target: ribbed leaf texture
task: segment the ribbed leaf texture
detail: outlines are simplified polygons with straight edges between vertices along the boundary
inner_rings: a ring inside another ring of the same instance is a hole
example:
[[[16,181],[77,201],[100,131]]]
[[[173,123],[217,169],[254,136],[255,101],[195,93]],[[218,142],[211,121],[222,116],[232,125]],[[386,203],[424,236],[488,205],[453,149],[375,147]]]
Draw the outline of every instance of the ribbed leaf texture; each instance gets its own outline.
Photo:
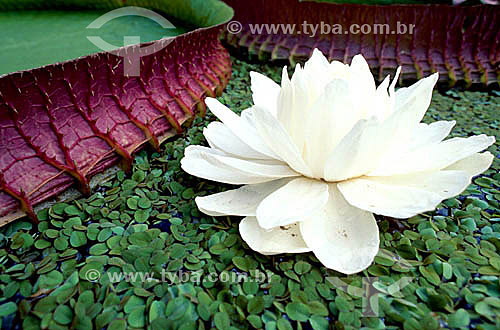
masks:
[[[0,78],[0,218],[0,225],[25,213],[36,219],[32,207],[57,195],[71,186],[77,185],[84,194],[89,192],[89,179],[94,175],[120,162],[126,168],[131,166],[133,154],[149,142],[157,148],[162,141],[182,131],[182,125],[196,114],[204,115],[205,107],[203,101],[205,97],[220,94],[230,78],[231,67],[229,55],[219,42],[220,26],[196,31],[155,43],[161,50],[155,53],[141,57],[140,77],[124,76],[124,63],[141,51],[138,46],[130,46],[119,50],[117,54],[103,53],[28,71],[10,74]]]
[[[314,48],[318,48],[332,60],[349,62],[354,55],[362,53],[380,80],[402,65],[402,80],[412,80],[419,79],[434,72],[440,72],[440,81],[447,81],[452,85],[459,81],[463,81],[468,85],[479,83],[486,85],[499,82],[500,76],[500,7],[487,5],[473,6],[427,5],[398,5],[382,6],[302,2],[295,0],[251,1],[225,0],[236,11],[233,20],[241,23],[242,31],[235,34],[224,31],[226,42],[236,47],[242,47],[264,59],[286,59],[292,62],[309,57]],[[331,27],[339,23],[342,27],[343,34],[318,33],[313,38],[311,33],[305,35],[302,26],[305,21],[309,24],[327,24]],[[345,33],[352,24],[368,24],[372,27],[370,33],[364,34]],[[389,24],[391,34],[374,34],[374,24]],[[410,24],[414,24],[413,33],[397,34],[398,23],[406,25],[408,32]],[[264,29],[260,32],[252,31],[259,24],[275,24],[276,31]],[[288,29],[295,24],[294,33],[289,33],[282,29],[288,24]],[[237,24],[231,23],[229,29],[237,30]]]

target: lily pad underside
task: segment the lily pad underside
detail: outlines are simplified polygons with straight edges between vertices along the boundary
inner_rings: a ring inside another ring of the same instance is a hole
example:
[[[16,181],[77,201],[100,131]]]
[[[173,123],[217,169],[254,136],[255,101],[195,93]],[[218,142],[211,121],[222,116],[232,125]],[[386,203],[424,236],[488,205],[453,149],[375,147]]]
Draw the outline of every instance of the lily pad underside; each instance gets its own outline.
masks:
[[[42,67],[11,73],[0,77],[0,185],[0,226],[27,214],[36,220],[34,207],[56,196],[71,187],[77,187],[83,194],[89,194],[91,177],[119,163],[126,169],[130,168],[135,153],[149,143],[156,149],[166,139],[183,131],[182,126],[196,114],[204,115],[205,111],[203,100],[206,96],[219,95],[229,80],[231,66],[229,56],[218,40],[221,27],[232,15],[232,10],[220,1],[167,1],[130,1],[117,3],[113,1],[60,1],[51,6],[33,1],[6,2],[0,5],[1,15],[10,17],[9,22],[20,25],[12,30],[25,29],[26,13],[14,9],[38,9],[41,18],[65,15],[64,9],[80,10],[84,9],[109,10],[122,6],[140,6],[159,11],[173,19],[183,19],[187,26],[195,26],[194,30],[175,37],[167,37],[158,41],[122,47],[111,53],[102,52],[88,55],[88,39],[81,37],[82,43],[77,50],[77,59],[58,58],[57,45],[40,43],[43,60],[50,63],[41,63],[28,58],[37,54],[25,54],[26,34],[18,46],[15,41],[6,40],[11,51],[37,65],[48,64]],[[140,58],[140,73],[137,77],[126,72],[127,65]],[[71,10],[65,20],[71,30],[72,19],[80,23]],[[66,18],[56,17],[62,23]],[[11,69],[17,66],[13,61]]]
[[[500,78],[500,6],[489,5],[469,6],[455,6],[440,4],[408,4],[413,1],[337,1],[327,0],[320,2],[291,0],[277,0],[273,1],[257,0],[251,2],[235,0],[226,0],[236,13],[233,20],[240,23],[229,25],[231,33],[225,30],[225,40],[232,46],[246,50],[262,59],[279,60],[288,60],[292,63],[309,58],[316,47],[331,59],[348,63],[356,53],[363,55],[380,81],[387,75],[394,72],[398,66],[402,67],[401,81],[415,81],[436,72],[440,72],[440,81],[453,85],[457,82],[464,82],[468,86],[475,84],[489,85],[498,83]],[[350,2],[342,4],[336,2]]]

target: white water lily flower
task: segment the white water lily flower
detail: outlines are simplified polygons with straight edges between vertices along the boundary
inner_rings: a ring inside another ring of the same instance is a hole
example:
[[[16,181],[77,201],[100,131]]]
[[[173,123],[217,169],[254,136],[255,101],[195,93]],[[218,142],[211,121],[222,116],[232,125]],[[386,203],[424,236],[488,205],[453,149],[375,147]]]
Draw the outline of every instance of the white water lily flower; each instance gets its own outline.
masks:
[[[254,105],[239,116],[213,98],[206,98],[207,107],[222,121],[210,123],[203,133],[211,147],[188,146],[181,164],[186,172],[205,179],[231,184],[244,184],[240,188],[195,199],[200,211],[213,216],[232,215],[245,217],[239,225],[241,236],[252,249],[263,254],[312,252],[326,267],[348,274],[362,271],[370,265],[379,249],[379,232],[373,213],[398,218],[407,218],[422,212],[433,210],[441,201],[459,194],[470,184],[472,177],[486,170],[492,164],[493,156],[490,152],[478,153],[494,143],[496,139],[484,135],[444,140],[454,125],[455,121],[440,121],[429,124],[420,123],[430,103],[433,88],[438,78],[437,72],[407,88],[394,89],[400,70],[390,85],[388,76],[377,88],[367,63],[361,55],[354,56],[350,66],[335,61],[330,64],[320,51],[316,50],[302,68],[299,64],[291,80],[284,68],[281,86],[259,73],[251,72],[251,80]]]

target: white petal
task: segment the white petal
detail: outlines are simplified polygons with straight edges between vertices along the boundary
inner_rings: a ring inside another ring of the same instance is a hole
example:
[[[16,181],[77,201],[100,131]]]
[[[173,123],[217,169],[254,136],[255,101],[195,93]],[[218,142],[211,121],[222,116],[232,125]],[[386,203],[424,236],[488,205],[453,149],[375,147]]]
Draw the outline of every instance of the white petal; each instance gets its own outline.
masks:
[[[360,120],[352,129],[341,141],[329,155],[325,164],[324,175],[325,180],[332,182],[339,181],[363,175],[372,170],[382,156],[386,146],[386,141],[392,138],[392,132],[399,121],[392,117],[381,124],[375,117],[368,120]]]
[[[359,119],[360,115],[356,108],[354,107],[350,96],[348,83],[344,80],[339,79],[335,79],[325,87],[323,93],[311,108],[310,114],[303,125],[306,132],[306,145],[304,155],[306,162],[312,170],[313,176],[319,178],[323,177],[324,168],[327,158],[335,147],[341,140],[352,128]]]
[[[435,172],[424,172],[420,173],[387,177],[363,177],[349,180],[338,183],[338,187],[346,199],[350,204],[359,208],[379,214],[399,218],[408,218],[420,213],[432,210],[443,200],[459,194],[470,184],[470,175],[464,171],[437,171]]]
[[[438,79],[437,73],[420,80],[409,88],[401,88],[395,92],[391,91],[390,94],[394,96],[390,99],[394,109],[390,117],[396,117],[399,123],[393,131],[393,138],[387,141],[386,146],[386,151],[391,152],[395,151],[400,154],[401,150],[406,150],[411,139],[417,135],[416,131],[419,124],[426,112],[430,104],[432,96],[432,91]]]
[[[330,70],[333,74],[332,75],[332,79],[344,79],[344,80],[348,79],[350,72],[350,66],[339,61],[333,61],[331,62],[330,63]]]
[[[446,170],[455,170],[464,171],[468,173],[472,177],[480,174],[487,170],[491,165],[495,156],[489,152],[484,152],[482,153],[477,153],[463,159],[454,163],[446,168]]]
[[[390,75],[387,75],[380,85],[376,88],[376,91],[382,94],[386,94],[388,97],[388,89],[390,81]]]
[[[376,88],[374,79],[367,62],[361,54],[359,54],[353,57],[350,67],[350,75],[353,87],[356,87],[359,92],[360,98],[371,96],[375,92]]]
[[[276,154],[292,168],[296,171],[306,176],[312,176],[311,170],[304,161],[299,151],[289,135],[280,122],[267,111],[264,109],[257,107],[253,108],[253,113],[255,117],[255,123],[258,131],[263,140],[264,140],[272,151]]]
[[[390,131],[391,137],[386,139],[384,143],[384,159],[391,155],[395,152],[399,154],[403,150],[407,150],[408,145],[412,137],[416,136],[415,130],[425,113],[430,103],[432,95],[432,89],[436,82],[438,76],[436,74],[429,77],[425,78],[408,88],[402,88],[395,92],[393,90],[394,86],[392,84],[389,89],[389,98],[387,98],[386,92],[378,89],[374,97],[370,97],[369,93],[365,95],[361,98],[357,98],[361,108],[367,113],[360,118],[368,118],[373,115],[377,116],[379,120],[383,121],[386,129]],[[370,162],[376,166],[375,159]],[[399,72],[400,71],[396,71],[396,79]]]
[[[251,82],[251,87],[253,100],[254,104],[264,108],[270,112],[273,116],[277,117],[277,113],[278,99],[281,87],[271,79],[257,72],[250,72]]]
[[[323,92],[326,85],[337,76],[338,67],[330,65],[321,53],[317,50],[313,52],[313,56],[308,60],[303,68],[299,65],[296,66],[295,71],[290,82],[284,71],[282,82],[282,90],[280,94],[279,107],[279,119],[295,144],[299,152],[303,153],[305,144],[305,135],[306,131],[303,126],[305,121],[310,117],[310,112],[313,105],[317,99]]]
[[[406,88],[400,88],[395,93],[396,111],[404,110],[410,114],[409,124],[416,125],[422,120],[431,102],[432,94],[433,89],[438,79],[438,73],[436,73],[420,80],[411,86]]]
[[[391,162],[392,167],[398,161],[393,161],[390,156],[400,154],[402,148],[408,149],[406,145],[401,146],[402,141],[407,141],[413,126],[417,126],[418,122],[414,122],[415,112],[413,108],[401,109],[397,111],[385,111],[383,107],[391,107],[392,100],[388,98],[384,99],[383,95],[388,93],[381,89],[375,97],[371,100],[373,103],[371,111],[375,116],[365,120],[360,120],[351,130],[329,154],[325,164],[324,173],[324,178],[328,181],[334,182],[364,175],[378,168],[379,164],[383,163],[380,168],[386,168],[386,163]],[[388,151],[392,151],[388,156]],[[351,124],[348,122],[347,127]],[[381,88],[385,88],[384,84]],[[384,117],[389,114],[387,118]]]
[[[212,149],[200,146],[188,146],[185,150],[185,156],[181,161],[181,166],[183,170],[192,175],[215,181],[232,184],[251,184],[271,181],[280,178],[297,176],[298,174],[289,168],[286,164],[275,161],[266,162],[261,160],[245,160],[234,158]]]
[[[340,77],[348,82],[349,87],[348,90],[348,96],[351,100],[353,107],[356,111],[357,119],[365,119],[380,114],[381,110],[378,107],[376,99],[376,85],[367,63],[361,54],[353,57],[351,65],[347,67],[346,74],[335,74],[336,77]],[[349,116],[352,115],[349,110],[342,112]]]
[[[312,56],[306,63],[304,68],[297,64],[291,80],[289,78],[285,68],[282,75],[281,91],[279,96],[278,107],[278,119],[290,136],[300,153],[304,153],[306,131],[303,126],[305,121],[310,117],[310,112],[318,97],[324,92],[325,86],[335,78],[347,77],[348,67],[338,62],[332,62],[330,65],[327,60],[319,50],[315,50]]]
[[[391,96],[395,94],[395,87],[398,81],[401,71],[401,66],[399,66],[396,71],[395,76],[392,81],[389,87],[389,93]]]
[[[460,160],[483,150],[487,148],[495,142],[495,138],[483,134],[466,138],[454,138],[441,142],[437,144],[433,144],[405,153],[401,150],[401,154],[392,155],[385,158],[378,165],[376,169],[367,174],[371,176],[386,176],[410,173],[424,171],[429,171],[442,169]]]
[[[390,80],[390,75],[387,75],[383,81],[377,88],[371,106],[372,110],[368,113],[375,116],[382,121],[389,117],[394,111],[394,98],[388,93],[388,89]]]
[[[211,147],[218,149],[227,153],[241,158],[258,159],[270,159],[270,157],[256,151],[245,143],[239,138],[224,124],[220,122],[212,122],[202,131],[205,137]]]
[[[327,267],[346,274],[351,274],[359,272],[370,266],[379,249],[379,231],[373,214],[354,207],[347,203],[334,184],[329,184],[329,200],[325,206],[300,223],[300,230],[305,243],[310,247],[317,258]]]
[[[396,71],[395,75],[389,87],[388,92],[388,98],[384,100],[387,105],[387,109],[384,113],[384,118],[388,118],[390,116],[394,113],[396,107],[395,106],[396,101],[395,94],[395,87],[398,81],[401,71],[401,67],[398,67]]]
[[[317,85],[320,84],[325,85],[334,79],[347,79],[350,68],[348,67],[350,66],[338,61],[333,61],[329,63],[327,58],[319,49],[315,48],[312,55],[309,60],[305,62],[304,68],[304,72],[311,78],[310,83]]]
[[[288,74],[287,67],[285,66],[282,71],[281,88],[280,93],[278,97],[278,119],[285,128],[287,128],[290,126],[291,118],[292,111],[294,106],[294,102],[293,89]]]
[[[438,143],[444,140],[450,133],[452,129],[455,125],[457,121],[438,121],[428,124],[422,123],[418,124],[414,134],[410,139],[407,146],[407,150],[414,150],[423,147]]]
[[[243,240],[248,244],[251,249],[260,253],[267,255],[271,255],[283,253],[302,253],[311,251],[311,249],[307,247],[300,234],[298,226],[296,223],[283,227],[279,227],[269,230],[265,230],[260,227],[255,217],[246,217],[239,223],[239,230]]]
[[[205,102],[213,114],[226,125],[228,129],[242,141],[256,151],[275,159],[276,156],[266,145],[259,136],[255,128],[247,121],[243,120],[239,116],[217,100],[218,99],[206,97]]]
[[[303,129],[303,125],[308,115],[309,110],[312,103],[321,92],[323,90],[316,88],[311,88],[312,84],[311,78],[304,72],[300,65],[297,65],[291,80],[292,93],[293,97],[293,107],[288,110],[290,119],[288,120],[289,126],[283,126],[297,147],[298,152],[302,152],[305,142],[305,130]]]
[[[301,177],[293,180],[271,194],[261,202],[257,209],[257,218],[260,226],[266,229],[270,229],[274,227],[288,225],[301,220],[301,219],[324,205],[328,199],[328,185],[322,181],[309,179]]]
[[[196,197],[195,201],[199,209],[204,213],[213,216],[233,215],[238,216],[256,216],[257,207],[267,196],[289,182],[290,179],[279,179],[273,181],[257,184],[246,185],[237,189],[231,190],[202,197]]]
[[[207,157],[216,159],[226,165],[245,172],[257,175],[280,178],[283,177],[292,177],[300,175],[293,171],[286,163],[273,159],[262,160],[254,159],[243,159],[234,157],[214,149],[202,146],[193,145],[186,148],[185,155],[189,155],[194,151],[199,151]]]
[[[409,131],[403,132],[400,128],[407,126],[403,122],[406,116],[403,110],[394,114],[391,118],[396,118],[401,124],[395,130],[393,139],[384,144],[385,148],[384,155],[379,159],[379,163],[372,168],[375,170],[384,169],[387,171],[394,166],[398,166],[398,163],[406,156],[403,156],[421,148],[427,148],[430,146],[435,145],[444,140],[449,134],[456,122],[454,121],[439,121],[429,124],[421,123],[417,125],[410,135]]]
[[[319,97],[320,94],[323,93],[324,87],[334,79],[346,79],[348,75],[349,67],[339,62],[335,62],[329,63],[327,59],[319,49],[314,49],[313,53],[310,59],[305,63],[303,73],[304,73],[303,77],[307,78],[307,83],[311,100],[311,102],[314,102],[314,98]]]
[[[375,124],[373,120],[360,120],[352,129],[341,141],[329,155],[326,161],[324,171],[324,177],[326,181],[334,182],[358,176],[365,172],[365,166],[371,163],[363,160],[367,154],[363,152],[367,145],[373,143],[372,136],[376,136],[375,131],[376,122]]]
[[[310,71],[313,73],[323,72],[324,73],[329,71],[329,68],[330,64],[327,59],[324,55],[319,49],[315,48],[312,55],[309,60],[305,62],[304,68],[306,71]]]

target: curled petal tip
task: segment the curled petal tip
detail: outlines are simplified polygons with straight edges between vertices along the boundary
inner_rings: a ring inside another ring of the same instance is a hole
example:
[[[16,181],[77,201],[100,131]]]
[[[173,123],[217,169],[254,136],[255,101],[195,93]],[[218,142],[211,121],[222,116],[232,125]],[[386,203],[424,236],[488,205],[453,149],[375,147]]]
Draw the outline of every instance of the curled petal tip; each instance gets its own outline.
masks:
[[[354,56],[351,62],[351,68],[356,68],[356,67],[369,70],[369,66],[365,58],[360,54]]]
[[[318,53],[322,55],[324,54],[317,48],[314,48],[313,53],[313,54]]]
[[[250,71],[250,75],[251,81],[252,81],[258,78],[259,75],[263,75],[255,71]]]
[[[287,69],[287,68],[286,64],[283,68],[282,73],[282,82],[282,86],[284,81],[289,81],[289,77]]]
[[[206,97],[204,101],[207,107],[208,107],[211,112],[215,114],[214,111],[215,111],[214,109],[222,105],[216,98],[208,97]]]
[[[393,95],[395,90],[395,87],[399,79],[401,72],[402,68],[403,67],[399,66],[396,71],[395,75],[390,85],[389,90],[390,95]]]
[[[207,97],[205,98],[205,102],[209,107],[209,103],[214,104],[214,103],[218,103],[219,101],[215,98],[211,97]]]
[[[366,61],[363,55],[362,54],[358,54],[354,56],[351,63],[352,65],[352,61],[353,62],[361,60],[365,62],[366,62]]]
[[[328,61],[325,55],[317,48],[315,48],[312,53],[312,55],[308,62],[311,61]]]
[[[400,65],[397,69],[394,77],[393,80],[394,85],[396,84],[400,76],[402,69],[402,68]]]

